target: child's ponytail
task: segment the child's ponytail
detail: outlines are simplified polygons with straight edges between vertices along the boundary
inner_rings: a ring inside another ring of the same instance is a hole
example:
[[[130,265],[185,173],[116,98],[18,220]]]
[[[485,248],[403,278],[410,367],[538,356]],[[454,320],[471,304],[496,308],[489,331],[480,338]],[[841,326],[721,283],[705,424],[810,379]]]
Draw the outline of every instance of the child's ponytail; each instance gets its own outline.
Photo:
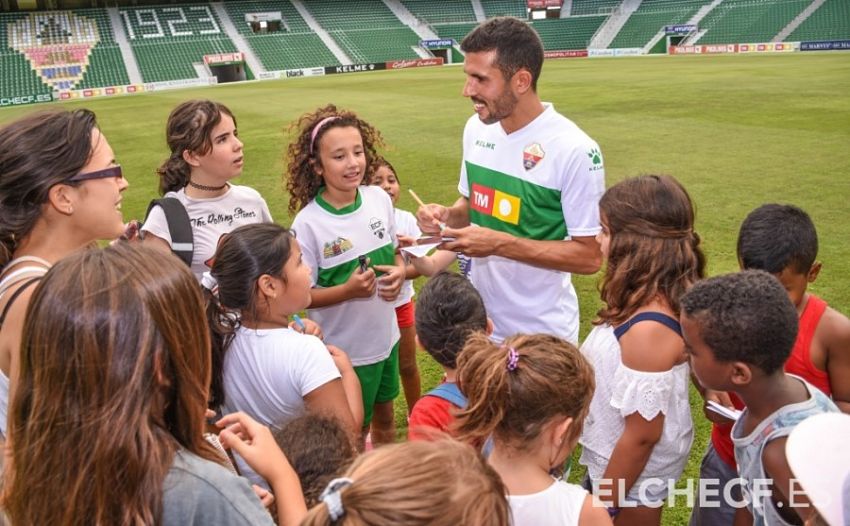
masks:
[[[540,435],[545,425],[555,416],[573,418],[569,440],[577,439],[595,387],[594,373],[590,364],[573,345],[557,337],[545,334],[517,335],[506,339],[501,346],[494,344],[481,333],[471,336],[458,359],[458,384],[468,399],[468,407],[457,415],[455,430],[460,439],[479,446],[490,436],[499,443],[518,450],[527,450]]]
[[[160,195],[164,195],[169,192],[177,191],[183,188],[188,184],[191,173],[191,168],[187,162],[182,158],[182,153],[176,152],[166,159],[156,171],[160,179],[159,188]]]
[[[462,440],[480,447],[504,419],[509,404],[510,394],[510,380],[509,376],[512,372],[507,368],[509,348],[496,346],[483,332],[470,335],[463,350],[457,359],[458,369],[458,384],[468,400],[468,407],[458,415],[456,434]]]
[[[211,275],[206,271],[202,284],[206,314],[209,330],[211,346],[211,365],[212,373],[209,398],[209,407],[214,409],[224,404],[225,398],[223,383],[223,375],[224,357],[226,350],[229,346],[239,325],[238,316],[222,307],[218,296],[217,285]]]
[[[176,191],[187,186],[191,175],[191,167],[183,157],[184,152],[189,151],[202,156],[212,150],[212,131],[221,121],[222,113],[232,118],[235,126],[236,120],[231,111],[225,105],[209,100],[189,100],[177,106],[169,116],[166,129],[166,140],[171,152],[169,158],[165,160],[157,170],[160,181],[159,190],[162,195],[170,191]]]
[[[257,223],[242,226],[222,236],[212,261],[210,272],[201,279],[206,292],[206,310],[212,344],[212,373],[210,407],[216,407],[224,403],[223,376],[224,356],[243,318],[256,319],[257,290],[257,280],[265,274],[281,277],[284,281],[283,268],[290,257],[292,232],[286,228],[274,223]]]

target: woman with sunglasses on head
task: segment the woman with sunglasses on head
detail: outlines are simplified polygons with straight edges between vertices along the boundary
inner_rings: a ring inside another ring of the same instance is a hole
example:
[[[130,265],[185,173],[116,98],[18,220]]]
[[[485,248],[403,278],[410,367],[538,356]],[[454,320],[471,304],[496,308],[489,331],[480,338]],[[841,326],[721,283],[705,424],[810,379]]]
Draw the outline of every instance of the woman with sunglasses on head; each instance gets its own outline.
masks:
[[[121,208],[122,193],[128,186],[108,142],[97,126],[95,115],[89,110],[80,109],[72,111],[53,110],[29,115],[0,128],[0,432],[5,441],[7,424],[7,408],[16,376],[19,349],[26,310],[35,285],[54,263],[68,254],[97,240],[118,238],[124,230]]]

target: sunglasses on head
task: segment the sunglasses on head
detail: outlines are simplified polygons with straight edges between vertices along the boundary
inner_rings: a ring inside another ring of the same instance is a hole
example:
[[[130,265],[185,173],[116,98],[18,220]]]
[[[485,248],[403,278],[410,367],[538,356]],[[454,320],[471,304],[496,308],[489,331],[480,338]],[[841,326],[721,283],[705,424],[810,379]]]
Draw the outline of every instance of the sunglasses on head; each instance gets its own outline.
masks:
[[[119,177],[123,177],[122,169],[120,165],[116,165],[104,169],[91,172],[77,174],[68,179],[68,182],[80,182],[95,179]]]

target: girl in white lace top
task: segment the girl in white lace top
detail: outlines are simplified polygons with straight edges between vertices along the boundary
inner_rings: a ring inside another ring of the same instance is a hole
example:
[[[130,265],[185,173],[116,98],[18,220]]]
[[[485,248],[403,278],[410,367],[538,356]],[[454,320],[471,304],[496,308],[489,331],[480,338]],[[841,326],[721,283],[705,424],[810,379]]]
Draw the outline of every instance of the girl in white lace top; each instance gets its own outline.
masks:
[[[492,449],[487,461],[500,476],[506,487],[513,526],[610,526],[612,522],[604,507],[581,487],[564,481],[561,468],[577,442],[594,388],[594,373],[588,362],[573,345],[555,336],[545,334],[517,335],[507,338],[500,346],[493,343],[481,332],[470,337],[458,359],[458,382],[468,399],[468,407],[457,415],[456,430],[459,439],[478,445],[491,438]]]
[[[580,442],[584,446],[580,461],[588,468],[588,480],[620,524],[660,525],[662,508],[658,505],[682,473],[688,457],[693,436],[693,429],[688,398],[689,367],[678,321],[680,297],[689,286],[704,275],[705,259],[699,247],[699,238],[693,229],[695,212],[686,190],[670,176],[643,176],[623,181],[610,188],[600,201],[602,231],[597,238],[608,265],[600,288],[604,305],[594,323],[595,327],[582,345],[582,352],[594,366],[597,386]]]

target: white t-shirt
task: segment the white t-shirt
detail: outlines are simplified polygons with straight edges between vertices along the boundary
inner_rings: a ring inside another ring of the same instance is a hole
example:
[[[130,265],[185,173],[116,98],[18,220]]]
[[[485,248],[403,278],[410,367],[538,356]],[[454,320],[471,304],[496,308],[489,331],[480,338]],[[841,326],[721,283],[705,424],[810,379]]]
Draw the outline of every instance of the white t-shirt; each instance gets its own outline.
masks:
[[[583,449],[580,462],[587,467],[589,476],[594,480],[600,479],[604,473],[614,448],[625,427],[625,417],[637,412],[648,421],[663,413],[664,421],[662,436],[656,444],[644,469],[631,489],[628,498],[638,500],[640,483],[651,478],[659,478],[666,483],[669,479],[678,480],[687,462],[693,438],[693,427],[689,401],[689,364],[685,362],[663,372],[644,372],[628,368],[622,362],[620,345],[611,326],[606,324],[594,327],[581,347],[581,352],[591,363],[595,371],[596,387],[580,439]],[[665,486],[648,483],[645,495],[651,500],[666,497]]]
[[[508,495],[507,499],[511,510],[512,522],[513,526],[577,526],[582,508],[589,493],[580,486],[562,481],[554,481],[552,485],[540,492],[528,495]]]
[[[397,234],[411,237],[415,239],[421,237],[422,233],[418,226],[417,221],[414,215],[407,211],[395,208],[394,212]],[[415,293],[413,284],[413,280],[407,279],[404,283],[395,304],[396,307],[404,305],[411,301]]]
[[[470,220],[472,224],[511,234],[517,237],[536,240],[563,240],[575,236],[594,236],[601,230],[598,203],[604,191],[604,166],[598,145],[574,123],[558,113],[548,102],[542,114],[520,130],[507,135],[499,122],[486,126],[475,114],[467,121],[463,137],[463,160],[458,188],[460,193],[469,199]],[[574,343],[578,340],[579,315],[577,297],[569,273],[546,269],[497,256],[473,259],[471,279],[483,298],[488,314],[494,323],[494,339],[499,340],[518,332],[529,333],[541,332],[555,334]]]
[[[224,414],[239,411],[243,411],[262,423],[278,430],[288,421],[303,415],[306,411],[303,397],[319,387],[341,376],[326,346],[315,336],[301,334],[289,328],[267,329],[252,329],[240,327],[225,354],[223,381],[225,400],[222,408]]]
[[[240,327],[225,354],[223,381],[225,402],[222,406],[222,414],[241,411],[273,429],[279,430],[289,421],[306,413],[304,397],[316,389],[341,376],[326,346],[315,336],[301,334],[288,328],[270,329],[251,329]],[[266,483],[236,454],[237,465],[241,473],[253,483],[267,487]]]
[[[247,186],[231,185],[229,190],[221,196],[208,199],[199,199],[188,197],[184,188],[174,192],[168,192],[164,197],[176,197],[186,208],[192,227],[194,247],[191,270],[199,280],[204,272],[210,269],[206,262],[214,255],[220,236],[243,225],[257,223],[272,222],[272,218],[265,200],[257,191]],[[161,207],[154,207],[141,230],[149,232],[171,244],[171,238],[164,212]]]
[[[302,250],[304,263],[311,268],[314,287],[327,288],[345,283],[358,266],[358,256],[365,255],[370,259],[370,265],[395,265],[396,232],[392,202],[384,190],[376,186],[360,186],[354,203],[338,210],[318,196],[296,215],[292,225]],[[322,327],[325,342],[338,346],[347,353],[354,366],[370,365],[386,359],[399,337],[394,301],[388,302],[381,299],[376,292],[371,297],[354,299],[330,306],[308,310],[309,316]]]

